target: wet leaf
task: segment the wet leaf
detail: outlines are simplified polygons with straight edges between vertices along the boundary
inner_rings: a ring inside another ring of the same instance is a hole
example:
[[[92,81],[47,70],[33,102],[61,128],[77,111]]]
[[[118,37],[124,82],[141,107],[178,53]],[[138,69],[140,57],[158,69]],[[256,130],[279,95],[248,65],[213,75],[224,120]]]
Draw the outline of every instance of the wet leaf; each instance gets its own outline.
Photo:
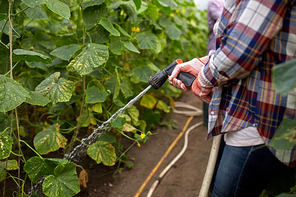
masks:
[[[152,109],[153,109],[157,102],[157,101],[153,95],[149,94],[145,94],[145,96],[144,94],[140,102],[140,105],[147,108]]]
[[[123,131],[126,132],[133,132],[137,131],[137,129],[131,125],[127,123],[125,123],[123,127]]]
[[[57,48],[50,53],[50,55],[56,56],[57,57],[63,60],[68,61],[72,58],[72,57],[80,48],[81,47],[77,44],[71,44],[73,45],[68,45]]]
[[[0,135],[0,151],[1,149],[0,156],[0,160],[4,159],[10,156],[10,155],[12,148],[13,141],[12,137],[9,136],[9,135],[2,132]]]
[[[30,97],[27,97],[25,101],[25,102],[30,104],[33,105],[43,106],[43,107],[47,105],[50,101],[47,97],[45,97],[40,93],[33,91],[28,92],[30,93]]]
[[[13,53],[17,55],[22,57],[22,59],[26,60],[24,61],[33,62],[41,62],[47,64],[51,64],[52,62],[51,58],[50,57],[34,51],[25,50],[21,49],[16,49],[12,51],[14,52]]]
[[[66,163],[69,161],[62,159],[43,158],[41,158],[37,156],[33,156],[35,157],[32,157],[25,163],[24,168],[25,171],[28,175],[31,180],[35,183],[41,179],[41,177],[46,176],[52,174],[56,166],[60,164]]]
[[[24,87],[14,80],[10,78],[0,75],[0,112],[6,112],[11,110],[15,108],[24,102],[29,95],[29,91],[23,88]]]
[[[111,127],[112,125],[112,128],[118,129],[122,129],[124,124],[126,123],[126,119],[124,117],[120,117],[118,118],[112,122]]]
[[[141,33],[136,36],[136,39],[138,43],[140,49],[151,49],[155,51],[157,50],[157,47],[158,39],[153,33],[147,32],[143,32],[145,33]]]
[[[113,25],[108,18],[103,17],[103,19],[102,17],[99,23],[100,24],[111,34],[115,36],[120,36],[120,33],[115,29]]]
[[[69,162],[67,163],[58,165],[54,170],[54,174],[47,176],[43,182],[42,187],[44,194],[50,197],[71,197],[80,192],[80,186],[76,171],[76,165],[73,163]]]
[[[93,87],[86,89],[86,103],[94,104],[95,103],[104,102],[106,100],[108,93],[104,91],[99,91],[101,90],[97,87],[93,86]]]
[[[61,134],[59,132],[59,125],[57,124],[53,124],[55,125],[52,125],[48,128],[47,129],[40,132],[35,136],[34,141],[34,146],[37,151],[41,154],[45,154],[58,150],[59,148],[63,148],[65,147],[67,143],[67,139]]]
[[[7,168],[6,165],[6,161],[0,162],[0,182],[4,180],[5,178],[5,167],[7,171],[12,170],[17,170],[19,168],[16,160],[8,160],[7,163]]]
[[[55,104],[59,102],[66,102],[70,100],[72,96],[72,92],[74,91],[74,83],[71,81],[67,80],[63,78],[59,78],[60,76],[60,72],[55,72],[55,73],[51,75],[48,77],[37,86],[35,90],[38,93],[42,93],[43,96],[45,96],[51,100],[53,104]]]
[[[139,113],[140,114],[138,109],[134,106],[132,106],[134,105],[130,106],[127,110],[128,115],[131,117],[133,124],[133,125],[138,126],[139,117]]]
[[[108,60],[109,56],[108,48],[106,45],[102,45],[93,43],[89,43],[86,48],[84,48],[82,52],[76,57],[71,62],[68,67],[73,67],[82,77],[82,75],[86,75],[90,73],[96,68],[103,64]]]
[[[88,151],[87,149],[87,154],[93,159],[98,163],[96,164],[102,163],[107,166],[112,166],[115,164],[116,160],[116,156],[115,149],[110,143],[101,141],[97,141],[97,142],[89,146]]]

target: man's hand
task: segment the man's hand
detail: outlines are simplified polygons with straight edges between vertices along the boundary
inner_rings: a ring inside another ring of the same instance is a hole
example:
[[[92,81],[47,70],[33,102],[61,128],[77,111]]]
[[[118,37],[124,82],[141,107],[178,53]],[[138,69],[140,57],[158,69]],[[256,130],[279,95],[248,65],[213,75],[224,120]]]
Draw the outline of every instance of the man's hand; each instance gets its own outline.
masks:
[[[170,77],[169,78],[169,83],[175,87],[181,89],[185,91],[188,91],[192,88],[190,87],[186,87],[184,83],[176,78],[178,76],[179,72],[186,72],[191,74],[197,77],[201,69],[206,63],[209,59],[208,55],[204,57],[200,58],[195,58],[187,62],[180,64],[176,65]]]

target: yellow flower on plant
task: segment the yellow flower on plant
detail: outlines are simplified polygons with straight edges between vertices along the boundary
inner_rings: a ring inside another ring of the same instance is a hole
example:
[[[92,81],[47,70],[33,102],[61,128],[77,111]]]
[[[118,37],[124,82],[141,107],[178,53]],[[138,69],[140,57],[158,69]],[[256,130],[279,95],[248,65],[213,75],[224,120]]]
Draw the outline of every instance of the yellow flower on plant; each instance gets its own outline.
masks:
[[[139,32],[140,30],[140,28],[136,27],[138,28],[133,27],[130,29],[134,32]]]
[[[140,143],[136,144],[139,146],[137,147],[141,147]]]
[[[176,10],[176,13],[179,13],[179,10]]]
[[[169,15],[172,17],[174,17],[174,14],[172,13]]]
[[[142,140],[143,139],[145,138],[145,134],[143,133],[142,132],[140,136]]]
[[[186,11],[183,7],[182,12],[183,13]]]

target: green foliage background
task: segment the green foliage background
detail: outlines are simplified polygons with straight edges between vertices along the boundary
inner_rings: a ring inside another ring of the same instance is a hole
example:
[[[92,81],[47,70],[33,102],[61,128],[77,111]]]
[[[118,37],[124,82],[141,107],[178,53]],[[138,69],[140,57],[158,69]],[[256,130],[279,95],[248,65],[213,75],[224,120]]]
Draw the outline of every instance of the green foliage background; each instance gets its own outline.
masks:
[[[24,170],[32,181],[36,182],[42,177],[46,177],[43,183],[43,192],[48,196],[72,196],[80,191],[76,168],[73,162],[67,162],[59,158],[48,158],[47,154],[62,149],[64,154],[69,153],[80,137],[92,133],[95,129],[140,92],[149,85],[147,81],[149,77],[179,58],[185,61],[205,55],[208,36],[208,29],[206,21],[206,12],[198,11],[191,0],[146,0],[16,0],[12,1],[2,0],[0,4],[0,114],[0,142],[4,145],[0,160],[8,160],[7,167],[2,161],[1,180],[5,180],[5,170]],[[130,107],[121,117],[112,124],[113,130],[117,130],[119,136],[125,136],[139,145],[147,140],[155,123],[160,123],[162,114],[170,112],[169,104],[173,104],[173,98],[180,96],[180,91],[166,84],[159,91],[151,90],[141,99],[140,103]],[[91,158],[106,165],[112,165],[126,158],[117,137],[108,134],[111,128],[98,141],[90,146],[87,152]],[[29,180],[24,180],[17,185],[20,189]],[[30,149],[22,150],[19,144],[23,144]]]

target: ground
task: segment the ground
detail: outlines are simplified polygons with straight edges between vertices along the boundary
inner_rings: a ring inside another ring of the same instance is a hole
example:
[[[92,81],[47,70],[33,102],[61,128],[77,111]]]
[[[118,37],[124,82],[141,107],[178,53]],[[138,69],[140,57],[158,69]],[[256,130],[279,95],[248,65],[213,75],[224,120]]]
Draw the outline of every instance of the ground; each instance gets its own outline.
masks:
[[[151,132],[159,134],[150,136],[148,141],[140,147],[134,145],[127,153],[130,157],[130,161],[134,163],[134,167],[130,169],[126,169],[119,173],[113,176],[114,172],[118,166],[106,167],[100,164],[94,164],[91,160],[85,159],[83,163],[88,164],[89,168],[88,172],[89,180],[86,189],[81,185],[81,192],[75,197],[132,197],[136,195],[138,190],[161,159],[182,130],[189,118],[190,117],[174,113],[167,115],[166,119],[175,119],[178,123],[176,129],[171,129],[164,127],[159,127]],[[212,140],[205,140],[207,129],[205,126],[201,125],[190,132],[189,137],[187,150],[183,155],[164,176],[151,197],[187,197],[198,196],[205,172],[212,143]],[[184,134],[163,161],[148,183],[138,197],[143,197],[147,195],[153,183],[160,174],[166,167],[179,153],[182,149],[184,144]],[[176,101],[184,102],[202,109],[202,103],[192,92],[188,92],[181,95]],[[197,123],[203,121],[203,114],[193,118],[188,127],[188,128]]]

